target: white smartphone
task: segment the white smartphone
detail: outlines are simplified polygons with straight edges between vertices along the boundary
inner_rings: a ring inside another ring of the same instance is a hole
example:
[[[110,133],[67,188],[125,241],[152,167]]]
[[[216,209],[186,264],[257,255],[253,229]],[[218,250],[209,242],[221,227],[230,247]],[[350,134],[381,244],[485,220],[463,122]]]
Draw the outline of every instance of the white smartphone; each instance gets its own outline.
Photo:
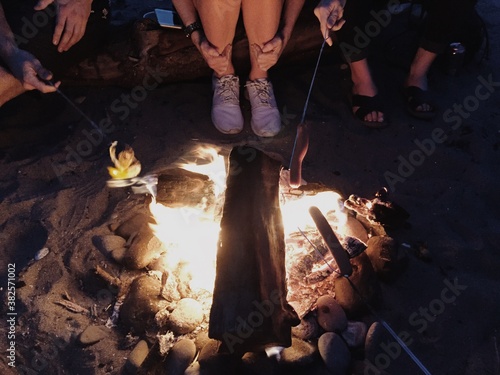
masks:
[[[163,9],[155,9],[155,14],[158,22],[162,27],[171,28],[181,29],[183,28],[183,24],[179,16],[175,11]]]

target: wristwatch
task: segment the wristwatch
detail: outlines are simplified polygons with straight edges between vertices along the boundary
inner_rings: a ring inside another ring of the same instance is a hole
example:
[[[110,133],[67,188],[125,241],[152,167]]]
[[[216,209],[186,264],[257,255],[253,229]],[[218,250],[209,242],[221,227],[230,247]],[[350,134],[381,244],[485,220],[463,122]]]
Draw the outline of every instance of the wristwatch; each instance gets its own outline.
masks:
[[[198,21],[196,21],[188,25],[183,28],[185,34],[187,38],[190,38],[193,32],[197,31],[198,30],[202,30],[202,24]]]

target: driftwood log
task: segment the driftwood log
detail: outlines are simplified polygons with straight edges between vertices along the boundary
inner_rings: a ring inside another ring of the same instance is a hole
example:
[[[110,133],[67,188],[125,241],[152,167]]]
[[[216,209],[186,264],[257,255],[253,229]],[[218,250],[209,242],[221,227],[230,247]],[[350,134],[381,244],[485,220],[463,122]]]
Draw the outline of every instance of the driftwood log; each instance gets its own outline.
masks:
[[[235,147],[230,154],[230,165],[218,247],[216,277],[209,326],[209,337],[223,341],[221,346],[231,353],[243,353],[249,351],[257,351],[270,346],[283,346],[287,347],[291,345],[291,327],[300,322],[297,315],[286,299],[287,294],[285,260],[285,249],[284,232],[279,204],[279,178],[281,163],[250,147]]]
[[[128,26],[123,26],[118,30],[110,31],[113,35],[110,42],[105,51],[95,57],[90,58],[69,70],[64,79],[66,83],[92,85],[116,85],[126,87],[139,85],[151,87],[158,84],[196,79],[209,76],[211,71],[190,39],[186,38],[182,30],[162,28],[154,20],[142,18],[143,14],[137,14],[135,22]],[[317,55],[322,42],[319,24],[313,13],[314,2],[306,2],[298,20],[291,39],[283,52],[278,65],[287,64],[295,64]],[[248,42],[244,29],[243,24],[239,21],[233,45],[233,61],[238,73],[242,74],[249,69],[249,55]]]

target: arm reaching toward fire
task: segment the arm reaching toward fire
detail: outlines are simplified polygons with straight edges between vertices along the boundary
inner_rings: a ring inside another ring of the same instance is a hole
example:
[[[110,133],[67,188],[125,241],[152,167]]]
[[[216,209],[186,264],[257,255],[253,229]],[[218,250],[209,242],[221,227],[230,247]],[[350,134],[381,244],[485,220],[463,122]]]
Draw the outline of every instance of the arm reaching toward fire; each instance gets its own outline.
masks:
[[[19,48],[15,41],[14,35],[6,19],[2,6],[0,5],[0,58],[6,65],[12,74],[22,85],[25,90],[30,90],[37,89],[43,93],[54,92],[59,84],[49,85],[46,81],[52,79],[52,73],[43,67],[39,60],[35,56],[28,52]],[[0,72],[0,73],[8,74],[8,72]]]

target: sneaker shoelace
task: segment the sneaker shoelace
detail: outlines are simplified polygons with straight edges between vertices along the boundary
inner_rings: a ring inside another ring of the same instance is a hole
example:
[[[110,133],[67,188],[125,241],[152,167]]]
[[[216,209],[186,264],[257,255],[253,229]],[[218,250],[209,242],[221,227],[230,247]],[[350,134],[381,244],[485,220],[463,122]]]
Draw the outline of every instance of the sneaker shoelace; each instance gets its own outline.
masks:
[[[270,86],[269,82],[267,80],[264,80],[260,81],[256,81],[251,84],[255,87],[256,92],[256,96],[260,99],[261,104],[271,107],[271,103]]]
[[[222,98],[223,103],[232,102],[237,101],[236,86],[237,88],[237,77],[222,77],[219,81],[216,90],[216,94]]]

